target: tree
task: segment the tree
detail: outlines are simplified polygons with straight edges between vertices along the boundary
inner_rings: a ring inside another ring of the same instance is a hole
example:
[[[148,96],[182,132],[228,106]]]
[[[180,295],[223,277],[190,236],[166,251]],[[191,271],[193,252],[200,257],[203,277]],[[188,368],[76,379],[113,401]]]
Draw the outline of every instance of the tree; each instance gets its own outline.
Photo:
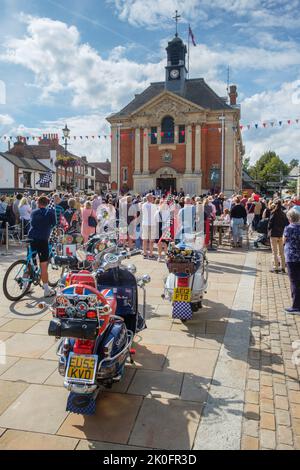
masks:
[[[249,171],[250,165],[250,157],[245,157],[243,160],[243,170],[247,172]]]
[[[292,159],[289,163],[289,169],[290,171],[294,168],[299,166],[299,160],[297,159]]]
[[[255,179],[261,180],[262,185],[265,187],[267,182],[280,181],[280,178],[288,175],[289,171],[289,166],[281,160],[279,156],[273,151],[270,151],[263,154],[257,161],[254,166],[250,167],[249,172],[251,176]]]

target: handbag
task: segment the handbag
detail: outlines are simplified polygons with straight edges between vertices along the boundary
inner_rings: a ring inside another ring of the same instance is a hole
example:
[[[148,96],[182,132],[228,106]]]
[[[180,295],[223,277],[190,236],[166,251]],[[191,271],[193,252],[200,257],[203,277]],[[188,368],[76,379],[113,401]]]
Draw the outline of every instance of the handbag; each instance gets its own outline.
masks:
[[[48,335],[53,337],[60,338],[75,338],[89,340],[95,340],[97,336],[98,330],[98,320],[80,320],[67,318],[63,319],[54,318],[56,319],[51,320],[48,331]]]
[[[88,226],[94,228],[98,227],[97,226],[97,222],[94,216],[92,216],[92,212],[94,211],[91,211],[91,215],[88,218]]]

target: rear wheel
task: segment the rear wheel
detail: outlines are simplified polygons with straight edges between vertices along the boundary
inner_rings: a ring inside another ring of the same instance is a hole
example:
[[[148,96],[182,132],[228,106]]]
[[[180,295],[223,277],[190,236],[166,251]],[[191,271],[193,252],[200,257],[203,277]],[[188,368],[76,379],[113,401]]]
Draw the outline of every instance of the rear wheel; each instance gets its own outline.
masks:
[[[8,300],[15,301],[21,300],[27,293],[30,289],[32,282],[33,275],[31,265],[24,260],[18,260],[10,266],[4,277],[3,284],[3,291],[5,296]]]

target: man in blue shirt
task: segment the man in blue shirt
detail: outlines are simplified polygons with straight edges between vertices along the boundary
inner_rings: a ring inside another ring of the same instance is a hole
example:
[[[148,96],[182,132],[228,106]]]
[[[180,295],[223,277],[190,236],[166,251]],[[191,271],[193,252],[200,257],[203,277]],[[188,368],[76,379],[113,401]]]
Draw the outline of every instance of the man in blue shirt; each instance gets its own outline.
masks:
[[[45,196],[41,196],[38,200],[38,209],[34,210],[31,215],[30,226],[28,236],[31,241],[31,247],[34,252],[37,252],[39,257],[41,270],[41,278],[43,282],[45,297],[50,297],[55,295],[55,291],[49,288],[48,281],[49,244],[49,240],[51,231],[56,224],[55,210],[47,208],[49,204],[49,199]]]

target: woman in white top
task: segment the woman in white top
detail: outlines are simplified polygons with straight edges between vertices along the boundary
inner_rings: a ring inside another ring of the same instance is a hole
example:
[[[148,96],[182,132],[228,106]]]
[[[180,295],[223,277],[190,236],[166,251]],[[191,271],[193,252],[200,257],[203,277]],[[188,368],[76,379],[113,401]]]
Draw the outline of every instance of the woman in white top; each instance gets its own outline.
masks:
[[[29,226],[31,215],[32,210],[27,198],[23,197],[20,202],[18,209],[21,222],[23,221],[24,225],[24,234],[27,234]]]

